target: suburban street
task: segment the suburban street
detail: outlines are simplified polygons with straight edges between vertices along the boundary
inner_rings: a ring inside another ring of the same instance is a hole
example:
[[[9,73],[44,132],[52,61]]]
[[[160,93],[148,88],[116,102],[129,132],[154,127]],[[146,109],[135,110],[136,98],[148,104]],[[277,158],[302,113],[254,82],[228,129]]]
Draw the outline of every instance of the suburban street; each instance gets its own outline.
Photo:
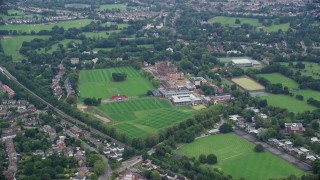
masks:
[[[90,128],[90,131],[104,138],[109,138],[114,142],[119,144],[125,146],[124,144],[108,136],[93,128],[88,126],[84,123],[79,120],[72,117],[66,114],[60,110],[53,106],[49,103],[37,95],[32,91],[27,88],[18,81],[17,80],[14,76],[5,69],[1,67],[3,69],[2,73],[15,82],[23,88],[29,92],[55,111],[57,113],[63,117],[68,119],[78,124],[80,124],[88,128]],[[102,158],[106,166],[106,167],[105,171],[103,175],[99,176],[99,180],[105,180],[110,178],[111,174],[111,169],[107,159],[104,155],[100,155]],[[89,149],[98,153],[99,155],[99,153],[97,150],[81,140],[81,141],[85,148]]]

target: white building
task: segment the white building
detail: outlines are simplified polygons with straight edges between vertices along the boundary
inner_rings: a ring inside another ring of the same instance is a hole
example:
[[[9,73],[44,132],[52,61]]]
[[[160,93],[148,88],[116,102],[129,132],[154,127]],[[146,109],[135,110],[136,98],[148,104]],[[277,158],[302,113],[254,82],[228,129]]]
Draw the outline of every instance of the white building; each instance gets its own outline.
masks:
[[[253,63],[248,59],[233,59],[232,61],[232,65],[236,66],[245,67],[249,67],[253,66]]]
[[[190,95],[182,95],[172,96],[171,100],[174,105],[195,105],[200,104],[202,103],[202,99],[192,94],[188,94]]]

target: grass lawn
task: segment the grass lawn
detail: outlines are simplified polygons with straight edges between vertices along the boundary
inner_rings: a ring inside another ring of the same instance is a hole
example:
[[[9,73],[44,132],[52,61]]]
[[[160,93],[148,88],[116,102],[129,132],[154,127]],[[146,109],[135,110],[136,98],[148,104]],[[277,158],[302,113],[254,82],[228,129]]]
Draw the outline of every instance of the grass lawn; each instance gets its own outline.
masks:
[[[311,111],[316,109],[317,108],[311,105],[309,105],[306,101],[306,97],[304,101],[297,100],[295,97],[293,97],[286,95],[277,95],[273,94],[271,95],[262,97],[262,99],[266,99],[268,103],[269,106],[273,106],[287,109],[291,112],[297,113],[301,113],[308,110]]]
[[[264,86],[263,86],[251,79],[247,77],[241,77],[237,78],[233,78],[231,79],[232,81],[233,82],[245,89],[249,91],[258,90],[263,90],[264,88]]]
[[[61,41],[53,45],[52,45],[50,49],[40,48],[42,49],[38,50],[38,53],[52,53],[57,50],[58,50],[59,47],[57,46],[60,44],[62,44],[64,48],[68,48],[68,44],[69,42],[77,44],[81,44],[81,42],[82,41],[78,40],[65,39]]]
[[[153,49],[154,48],[153,44],[144,44],[142,45],[137,45],[137,47],[149,49]]]
[[[268,27],[264,27],[258,20],[257,18],[249,18],[235,17],[221,16],[217,16],[207,20],[211,23],[220,23],[223,25],[229,25],[231,26],[245,24],[249,24],[256,27],[260,27],[264,29],[267,32],[277,32],[280,28],[282,31],[286,31],[288,30],[290,26],[289,23],[284,24],[274,25],[274,24]],[[242,24],[236,24],[234,20],[239,19],[241,23]]]
[[[262,28],[267,32],[277,32],[280,28],[282,31],[286,31],[290,28],[290,24],[288,23],[284,24],[274,25],[267,27]]]
[[[10,37],[3,39],[1,39],[1,44],[3,48],[5,55],[10,56],[12,56],[13,61],[21,61],[23,57],[19,52],[19,50],[21,47],[23,42],[26,41],[30,41],[36,38],[39,38],[44,39],[49,37],[47,36],[13,36],[15,37]]]
[[[105,5],[100,5],[99,10],[103,10],[101,11],[106,10],[111,10],[115,9],[116,10],[125,10],[127,6],[126,6],[122,4],[107,4]]]
[[[145,95],[148,90],[153,90],[154,88],[148,80],[143,77],[142,73],[138,71],[131,67],[119,67],[115,68],[105,69],[92,70],[88,70],[80,71],[79,84],[79,92],[81,97],[109,98],[112,96],[120,94],[130,96],[136,96]],[[127,74],[127,79],[123,82],[114,82],[112,79],[112,72],[119,72]]]
[[[298,88],[299,85],[293,80],[279,73],[270,73],[268,74],[260,74],[256,76],[261,77],[263,77],[272,83],[275,84],[279,83],[283,85],[283,87],[287,86],[290,89],[294,88]]]
[[[8,14],[11,16],[23,16],[24,14],[24,12],[19,10],[14,10],[10,9],[9,11],[8,9]]]
[[[219,61],[223,63],[228,63],[232,61],[234,59],[252,59],[248,57],[221,57],[223,58],[218,58]]]
[[[262,26],[262,24],[258,22],[258,19],[254,18],[249,18],[233,17],[221,16],[218,16],[214,17],[210,19],[209,18],[209,22],[220,23],[224,25],[236,25],[238,24],[235,24],[235,20],[238,19],[241,21],[241,24],[238,25],[244,24],[249,24],[253,26]]]
[[[275,178],[286,177],[292,174],[299,176],[304,174],[304,172],[282,159],[268,152],[256,153],[253,151],[254,145],[238,136],[234,134],[221,134],[217,135],[201,138],[196,140],[192,143],[183,145],[183,146],[176,150],[177,153],[185,155],[189,157],[193,157],[198,158],[201,153],[207,155],[211,153],[215,154],[218,158],[218,164],[212,167],[217,167],[222,169],[226,173],[231,175],[237,179],[243,177],[247,180],[266,180],[270,178]]]
[[[320,65],[319,63],[309,62],[303,62],[301,63],[305,64],[305,69],[300,70],[301,74],[305,76],[311,76],[315,79],[320,79]],[[299,70],[293,67],[289,66],[289,63],[284,63],[286,62],[282,63],[281,64],[286,66],[290,68],[292,70],[296,72]],[[296,65],[297,63],[298,62],[293,62],[293,65]]]
[[[111,126],[117,129],[121,132],[126,133],[130,137],[134,138],[143,137],[157,132],[161,129],[169,127],[192,116],[194,111],[192,108],[186,107],[173,107],[171,103],[167,100],[163,99],[153,98],[145,97],[147,98],[138,98],[123,102],[104,103],[92,110],[92,112],[103,116],[107,117],[112,120]]]
[[[108,38],[110,35],[119,33],[123,30],[118,29],[120,30],[111,30],[107,31],[91,32],[85,32],[81,34],[85,35],[88,38]],[[127,26],[124,25],[120,28],[125,28],[129,26]]]
[[[20,33],[24,32],[29,33],[33,30],[33,31],[38,32],[41,30],[50,30],[55,26],[63,27],[65,29],[74,28],[72,27],[77,28],[82,27],[87,25],[94,20],[88,19],[80,19],[82,20],[78,20],[62,21],[57,23],[43,24],[27,25],[29,24],[15,25],[8,25],[0,26],[0,30],[17,30],[19,34]]]

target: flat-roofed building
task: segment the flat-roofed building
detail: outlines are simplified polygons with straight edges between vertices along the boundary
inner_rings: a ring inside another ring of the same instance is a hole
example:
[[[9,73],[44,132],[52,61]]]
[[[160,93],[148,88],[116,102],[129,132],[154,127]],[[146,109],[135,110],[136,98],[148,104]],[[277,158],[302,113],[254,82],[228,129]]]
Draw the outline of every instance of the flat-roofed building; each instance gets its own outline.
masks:
[[[182,95],[172,96],[172,99],[171,100],[174,105],[195,105],[200,104],[202,103],[202,99],[192,94],[188,94],[190,95]]]
[[[248,67],[253,66],[253,63],[248,59],[233,59],[232,61],[232,65],[237,66],[244,67]]]

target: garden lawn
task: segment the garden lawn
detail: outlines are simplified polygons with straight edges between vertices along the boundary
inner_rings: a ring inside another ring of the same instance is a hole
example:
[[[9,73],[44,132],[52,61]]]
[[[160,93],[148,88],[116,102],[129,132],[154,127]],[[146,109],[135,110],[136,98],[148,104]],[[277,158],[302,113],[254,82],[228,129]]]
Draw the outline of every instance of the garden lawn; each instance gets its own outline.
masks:
[[[295,98],[288,95],[277,95],[273,94],[271,95],[262,97],[262,99],[266,99],[268,103],[269,106],[279,107],[282,108],[287,109],[291,112],[297,113],[301,113],[308,110],[311,111],[316,109],[317,108],[313,106],[308,104],[306,101],[306,99],[303,101],[301,101]]]
[[[90,24],[91,21],[95,21],[94,20],[88,19],[83,19],[79,20],[61,21],[57,23],[43,24],[38,24],[30,25],[26,24],[18,25],[8,25],[0,26],[0,30],[15,30],[19,33],[25,32],[27,33],[31,33],[31,31],[39,32],[41,30],[50,30],[55,26],[63,27],[65,29],[73,28],[78,28],[83,27],[89,24]]]
[[[153,90],[154,88],[151,84],[147,79],[143,77],[142,73],[131,67],[119,67],[115,68],[105,69],[92,70],[88,70],[80,71],[79,83],[78,87],[79,89],[79,93],[82,98],[90,97],[103,98],[109,98],[118,94],[123,95],[130,96],[128,97],[134,96],[138,96],[145,95],[148,90]],[[124,73],[128,74],[127,75],[127,79],[122,82],[114,82],[112,78],[112,72]]]
[[[5,55],[10,56],[12,56],[12,60],[15,61],[20,61],[24,58],[23,57],[19,52],[20,47],[21,48],[23,42],[25,41],[29,42],[36,38],[44,39],[49,37],[47,36],[14,36],[12,37],[7,37],[3,39],[1,39],[1,44],[4,51]]]
[[[180,154],[185,155],[189,157],[193,157],[198,158],[201,153],[207,155],[211,153],[215,154],[218,158],[218,164],[212,167],[217,167],[222,169],[226,173],[231,175],[237,179],[243,177],[247,180],[266,180],[270,178],[275,178],[286,177],[292,174],[299,176],[303,175],[304,172],[282,159],[268,152],[257,153],[253,151],[254,145],[238,136],[234,134],[220,134],[201,138],[196,140],[192,143],[183,145],[175,151]]]
[[[112,120],[111,126],[133,138],[145,137],[150,134],[156,133],[161,129],[169,127],[192,116],[194,111],[196,111],[191,108],[187,107],[174,107],[168,100],[155,98],[145,98],[140,98],[134,99],[127,101],[121,102],[105,103],[95,108],[92,112],[103,116],[107,117]]]

